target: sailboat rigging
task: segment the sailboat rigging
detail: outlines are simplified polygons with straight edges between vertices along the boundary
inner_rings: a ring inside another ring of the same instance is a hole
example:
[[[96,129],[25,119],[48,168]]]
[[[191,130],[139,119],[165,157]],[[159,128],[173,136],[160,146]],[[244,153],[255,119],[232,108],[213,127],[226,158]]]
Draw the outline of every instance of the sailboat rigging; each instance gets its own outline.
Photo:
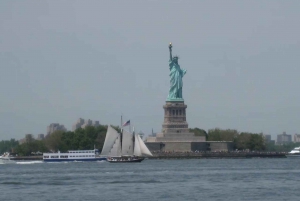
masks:
[[[118,133],[115,129],[110,126],[108,126],[107,132],[103,148],[101,155],[106,156],[107,156],[107,161],[110,162],[114,163],[129,162],[140,162],[144,160],[144,156],[152,156],[151,152],[150,152],[139,135],[134,133],[131,133],[123,129],[122,128],[121,133]]]

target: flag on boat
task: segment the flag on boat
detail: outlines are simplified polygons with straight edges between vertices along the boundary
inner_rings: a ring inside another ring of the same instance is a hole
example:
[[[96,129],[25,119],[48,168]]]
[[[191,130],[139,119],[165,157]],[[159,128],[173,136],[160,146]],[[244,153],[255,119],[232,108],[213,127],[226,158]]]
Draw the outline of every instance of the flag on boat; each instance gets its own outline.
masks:
[[[130,120],[129,120],[123,124],[122,127],[124,127],[130,125]]]

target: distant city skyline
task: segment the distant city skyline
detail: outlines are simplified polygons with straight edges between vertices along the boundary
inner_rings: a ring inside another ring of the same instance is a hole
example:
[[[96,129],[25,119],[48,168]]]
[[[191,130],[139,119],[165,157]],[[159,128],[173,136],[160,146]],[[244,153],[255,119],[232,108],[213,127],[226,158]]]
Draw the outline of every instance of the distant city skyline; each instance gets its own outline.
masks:
[[[216,128],[229,129],[236,129],[240,132],[246,132],[270,134],[274,140],[279,133],[285,132],[292,135],[300,132],[298,118],[300,111],[300,96],[298,92],[300,68],[300,29],[298,25],[300,1],[242,1],[238,0],[222,1],[153,1],[87,1],[36,1],[0,1],[0,140],[17,139],[23,138],[26,133],[38,134],[45,132],[45,128],[53,121],[64,125],[69,129],[77,118],[98,120],[103,124],[120,125],[120,118],[122,114],[134,124],[137,130],[141,130],[146,134],[151,133],[151,128],[160,133],[163,120],[162,107],[165,103],[170,85],[169,78],[169,43],[173,42],[173,54],[180,56],[179,65],[188,71],[183,80],[183,97],[187,106],[187,120],[191,128],[198,127],[205,130]]]

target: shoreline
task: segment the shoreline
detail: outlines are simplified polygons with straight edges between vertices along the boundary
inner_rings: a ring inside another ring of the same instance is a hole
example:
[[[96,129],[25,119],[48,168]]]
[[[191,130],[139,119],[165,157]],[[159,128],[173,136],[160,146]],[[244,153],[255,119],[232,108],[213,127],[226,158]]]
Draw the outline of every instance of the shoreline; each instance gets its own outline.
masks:
[[[262,158],[287,158],[285,153],[266,153],[262,152],[256,153],[243,153],[245,152],[239,153],[228,153],[216,152],[204,153],[184,152],[169,152],[171,153],[166,152],[163,152],[159,153],[153,153],[153,157],[148,157],[146,158],[153,160],[158,159],[241,159]],[[23,156],[21,157],[15,157],[10,159],[13,160],[29,160],[34,161],[39,160],[43,160],[43,156]]]
[[[241,159],[262,158],[287,158],[286,153],[282,153],[262,152],[228,152],[230,153],[222,152],[213,152],[203,153],[199,152],[197,153],[191,152],[179,153],[173,152],[167,153],[163,152],[161,153],[155,153],[154,152],[153,157],[149,157],[149,159]]]

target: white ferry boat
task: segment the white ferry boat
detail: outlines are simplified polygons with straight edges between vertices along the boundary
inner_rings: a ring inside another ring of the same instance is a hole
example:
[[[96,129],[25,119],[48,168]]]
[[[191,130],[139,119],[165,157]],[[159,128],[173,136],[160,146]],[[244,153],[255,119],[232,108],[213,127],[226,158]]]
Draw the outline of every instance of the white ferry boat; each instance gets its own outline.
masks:
[[[290,157],[300,157],[300,147],[295,147],[292,151],[288,152],[289,153],[285,156]]]
[[[14,158],[13,156],[12,158],[8,152],[5,152],[4,154],[0,156],[0,164],[11,164],[16,163],[16,162],[12,160],[10,160]]]
[[[62,153],[59,151],[56,153],[43,153],[43,161],[46,162],[57,162],[76,161],[99,161],[106,160],[106,157],[102,157],[99,155],[99,151],[96,149],[92,150],[71,150],[66,153]]]

